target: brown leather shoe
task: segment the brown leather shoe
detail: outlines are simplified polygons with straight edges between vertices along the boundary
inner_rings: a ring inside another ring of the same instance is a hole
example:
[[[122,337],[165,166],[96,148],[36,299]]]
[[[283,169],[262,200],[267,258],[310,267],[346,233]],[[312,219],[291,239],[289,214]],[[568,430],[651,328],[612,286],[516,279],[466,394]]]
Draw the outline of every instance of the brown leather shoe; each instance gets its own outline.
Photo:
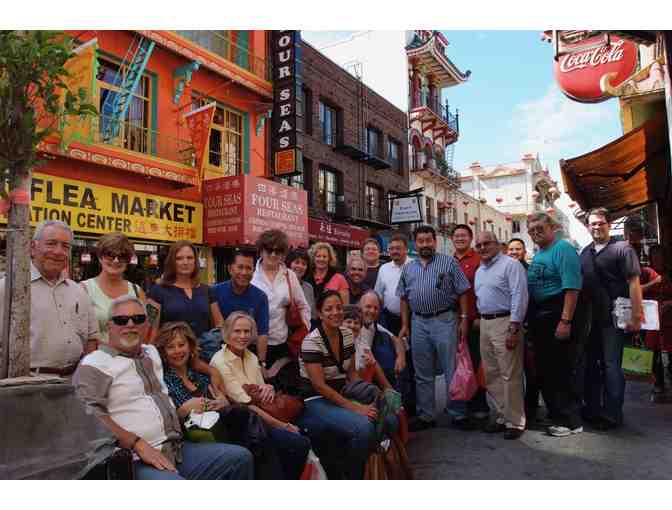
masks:
[[[521,437],[524,433],[524,429],[511,428],[507,428],[503,436],[505,438],[503,439],[512,440],[517,439]]]

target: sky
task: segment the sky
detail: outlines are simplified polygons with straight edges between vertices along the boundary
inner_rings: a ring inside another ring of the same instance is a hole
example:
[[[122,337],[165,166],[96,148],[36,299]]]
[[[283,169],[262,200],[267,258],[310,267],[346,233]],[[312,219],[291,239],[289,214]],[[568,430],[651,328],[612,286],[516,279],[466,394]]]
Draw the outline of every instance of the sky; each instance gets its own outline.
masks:
[[[537,31],[491,30],[453,30],[443,31],[449,42],[446,54],[463,73],[470,69],[471,75],[466,83],[444,90],[444,100],[448,100],[451,109],[459,109],[460,137],[455,147],[454,165],[457,170],[466,169],[473,161],[479,161],[483,166],[518,161],[525,152],[538,153],[543,164],[548,166],[552,176],[562,186],[558,160],[573,158],[602,146],[622,135],[618,103],[615,98],[595,105],[578,103],[564,96],[555,82],[553,74],[553,51],[550,44],[541,40],[541,29]],[[318,49],[335,44],[357,33],[349,31],[302,31],[302,37]],[[590,238],[585,228],[572,218],[570,235],[582,245],[589,243]],[[571,211],[567,206],[572,200],[564,193],[557,205],[571,217]]]

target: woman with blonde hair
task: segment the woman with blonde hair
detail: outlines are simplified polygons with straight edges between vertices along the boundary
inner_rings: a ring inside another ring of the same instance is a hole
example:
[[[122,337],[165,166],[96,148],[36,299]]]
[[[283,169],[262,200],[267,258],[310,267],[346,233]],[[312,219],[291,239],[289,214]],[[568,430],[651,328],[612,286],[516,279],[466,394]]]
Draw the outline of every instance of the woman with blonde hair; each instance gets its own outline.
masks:
[[[313,271],[307,280],[313,287],[316,299],[327,290],[333,290],[339,293],[344,305],[349,303],[349,285],[342,273],[337,271],[337,258],[334,249],[329,243],[323,242],[317,242],[309,249]]]
[[[266,425],[271,444],[277,451],[285,479],[298,479],[302,472],[310,447],[310,440],[302,435],[298,427],[292,423],[279,420],[261,408],[262,403],[272,403],[275,398],[275,391],[273,386],[264,382],[260,363],[256,355],[247,348],[257,336],[257,328],[254,319],[246,313],[236,310],[228,316],[222,328],[223,348],[211,359],[211,365],[217,369],[223,378],[227,396],[234,403],[247,405],[251,411],[259,415]]]
[[[100,332],[100,338],[103,343],[108,343],[108,313],[111,302],[116,298],[126,295],[134,295],[144,302],[146,298],[142,289],[137,285],[125,279],[124,275],[131,260],[135,255],[133,245],[125,235],[120,233],[110,233],[101,237],[96,244],[96,254],[101,266],[101,271],[98,276],[84,281],[80,283],[91,299],[93,303]]]

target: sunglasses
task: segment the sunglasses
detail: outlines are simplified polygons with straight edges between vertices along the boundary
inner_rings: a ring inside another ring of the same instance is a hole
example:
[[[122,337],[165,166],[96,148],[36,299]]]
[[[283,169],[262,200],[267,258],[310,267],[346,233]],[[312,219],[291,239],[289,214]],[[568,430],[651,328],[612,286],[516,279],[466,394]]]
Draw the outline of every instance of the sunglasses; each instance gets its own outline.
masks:
[[[129,263],[131,258],[129,255],[125,254],[107,252],[103,254],[103,258],[109,259],[109,260],[113,261],[116,259],[121,263]]]
[[[124,326],[128,324],[129,320],[133,320],[132,321],[134,325],[139,325],[144,324],[147,318],[145,314],[138,314],[134,315],[122,315],[110,317],[113,323],[118,326]]]

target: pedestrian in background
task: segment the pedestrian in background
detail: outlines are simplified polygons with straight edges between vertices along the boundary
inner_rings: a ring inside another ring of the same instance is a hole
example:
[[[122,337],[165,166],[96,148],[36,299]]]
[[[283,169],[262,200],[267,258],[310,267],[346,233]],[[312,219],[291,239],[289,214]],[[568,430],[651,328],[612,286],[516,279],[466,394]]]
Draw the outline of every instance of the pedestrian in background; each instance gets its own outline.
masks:
[[[594,311],[590,336],[587,348],[586,385],[584,418],[597,428],[605,430],[621,426],[623,422],[623,407],[625,396],[625,379],[622,369],[623,348],[632,342],[633,333],[638,333],[641,327],[642,307],[642,293],[640,283],[640,268],[638,254],[628,242],[611,239],[609,213],[604,207],[590,210],[586,216],[586,224],[594,241],[581,251],[581,265],[585,282],[584,288],[593,304]],[[615,326],[612,314],[614,302],[619,297],[630,298],[633,316],[624,331]]]
[[[415,244],[419,257],[403,267],[396,294],[401,298],[402,325],[400,337],[407,337],[412,330],[411,342],[416,376],[417,416],[409,425],[409,430],[417,431],[435,427],[435,365],[441,367],[448,389],[454,373],[458,338],[466,344],[468,333],[468,313],[466,292],[471,286],[453,256],[436,253],[436,232],[432,226],[424,225],[417,228],[414,233]],[[449,402],[446,411],[459,426],[461,420],[467,420],[464,402]]]
[[[473,230],[466,224],[459,224],[453,229],[452,240],[455,250],[454,256],[468,280],[471,287],[466,293],[467,299],[467,309],[469,328],[468,342],[470,355],[474,369],[474,373],[478,373],[481,362],[480,335],[480,322],[476,305],[475,284],[475,275],[481,261],[479,254],[472,248],[473,236]],[[487,419],[489,415],[489,409],[486,398],[486,392],[484,388],[479,387],[476,393],[468,403],[467,407],[470,420],[463,422],[466,428],[472,428],[476,421]]]
[[[577,252],[566,240],[557,237],[556,232],[560,227],[550,215],[540,212],[528,216],[528,233],[539,249],[533,258],[528,270],[528,288],[530,296],[529,330],[534,346],[543,397],[549,412],[550,425],[547,430],[550,435],[560,437],[581,433],[583,429],[581,410],[583,394],[584,346],[582,342],[582,332],[585,325],[581,319],[575,321],[576,306],[582,284],[581,266]]]
[[[127,294],[137,296],[142,302],[146,300],[145,294],[139,286],[126,280],[124,275],[129,263],[135,254],[132,244],[124,234],[118,233],[111,233],[103,236],[96,242],[96,254],[102,269],[98,276],[81,282],[82,286],[89,296],[94,306],[100,334],[100,341],[106,344],[108,336],[107,328],[109,307],[112,300]]]
[[[482,260],[475,274],[475,290],[480,318],[480,345],[482,360],[484,364],[486,385],[495,407],[495,419],[484,428],[486,432],[504,432],[505,439],[517,439],[523,434],[526,424],[523,393],[523,354],[522,325],[528,306],[527,276],[524,268],[516,260],[501,253],[499,241],[493,232],[484,231],[479,234],[475,246]]]

